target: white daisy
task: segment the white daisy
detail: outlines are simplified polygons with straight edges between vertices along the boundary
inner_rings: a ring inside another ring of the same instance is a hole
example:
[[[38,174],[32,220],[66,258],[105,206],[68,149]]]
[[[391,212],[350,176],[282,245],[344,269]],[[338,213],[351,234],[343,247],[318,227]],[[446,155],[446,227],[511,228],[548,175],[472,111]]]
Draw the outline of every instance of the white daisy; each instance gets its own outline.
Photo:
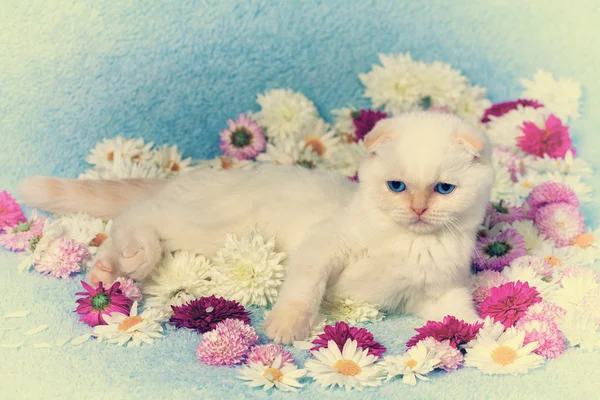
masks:
[[[215,287],[223,297],[237,301],[246,306],[251,305],[265,306],[274,302],[284,278],[284,268],[282,264],[285,254],[275,252],[275,236],[266,241],[256,229],[239,238],[232,234],[228,234],[223,248],[217,251],[213,261],[217,274],[215,278]]]
[[[356,111],[353,107],[347,107],[345,108],[335,109],[330,112],[334,115],[334,123],[333,125],[336,131],[340,133],[340,135],[346,138],[349,136],[353,139],[355,135],[355,127],[353,118],[352,114]],[[349,142],[349,139],[345,140]]]
[[[152,152],[152,161],[158,164],[158,166],[164,170],[168,176],[174,176],[180,174],[180,173],[189,171],[193,169],[192,164],[192,159],[190,158],[182,159],[182,155],[178,151],[176,145],[170,147],[166,145],[164,145],[156,149]]]
[[[162,262],[152,275],[152,279],[143,286],[143,292],[146,297],[145,306],[152,308],[160,308],[168,314],[172,313],[171,305],[179,306],[197,298],[212,294],[214,287],[214,271],[210,261],[201,255],[185,251],[178,251],[172,254],[167,252]]]
[[[353,325],[362,322],[370,322],[381,321],[385,315],[379,309],[377,305],[373,305],[366,302],[355,300],[349,297],[343,297],[335,294],[334,296],[330,296],[323,301],[322,308],[323,313],[332,321],[343,321]]]
[[[560,270],[571,266],[582,265],[583,263],[581,252],[573,246],[568,246],[557,248],[552,240],[546,240],[540,247],[532,249],[530,254],[542,257],[552,265],[555,269]]]
[[[334,341],[328,341],[328,348],[322,348],[317,351],[311,351],[312,355],[317,359],[310,359],[305,362],[305,368],[308,372],[308,376],[312,378],[323,387],[345,387],[347,391],[354,389],[361,390],[365,387],[381,386],[381,379],[379,366],[375,364],[377,357],[373,355],[369,355],[367,350],[361,348],[357,348],[357,342],[348,338],[341,352],[338,346]]]
[[[417,379],[424,380],[430,380],[425,375],[433,371],[440,362],[440,360],[436,355],[434,350],[429,350],[424,342],[418,342],[415,346],[411,347],[407,352],[402,355],[390,356],[386,356],[381,364],[387,376],[388,381],[401,374],[403,383],[410,385],[416,385]]]
[[[524,346],[523,344],[525,333],[517,331],[514,327],[510,327],[496,338],[494,337],[498,332],[500,328],[495,325],[491,325],[488,329],[478,333],[477,337],[470,343],[465,356],[465,367],[475,367],[484,373],[489,374],[513,374],[526,373],[530,369],[536,368],[541,365],[544,359],[539,355],[532,353],[538,346],[538,342],[532,342]]]
[[[423,86],[418,76],[416,63],[412,59],[409,53],[405,54],[391,55],[379,55],[382,66],[377,65],[373,65],[371,72],[360,74],[359,78],[366,88],[363,97],[370,98],[374,108],[384,107],[385,111],[394,114],[399,114],[403,112],[417,108],[421,103],[423,96]]]
[[[103,165],[102,168],[90,169],[79,175],[77,179],[88,179],[92,180],[97,179],[117,179],[140,178],[166,178],[167,176],[165,171],[152,162],[137,162],[119,155],[114,157],[113,162]]]
[[[565,122],[569,117],[574,119],[579,117],[579,103],[582,93],[581,84],[571,79],[563,79],[555,80],[552,74],[539,69],[534,75],[533,80],[521,79],[521,83],[525,89],[520,97],[539,100],[548,109],[559,118]]]
[[[576,346],[588,351],[592,351],[600,347],[600,334],[598,324],[592,319],[586,316],[578,310],[569,310],[558,322],[558,326],[568,341],[570,346]]]
[[[208,168],[218,170],[230,170],[235,169],[248,170],[252,169],[256,167],[257,163],[251,160],[237,160],[239,159],[223,156],[218,156],[213,159],[209,160],[199,160],[196,169],[206,169]]]
[[[314,104],[302,94],[288,89],[274,89],[258,95],[257,102],[261,106],[261,110],[254,115],[258,123],[265,128],[265,135],[270,138],[288,138],[296,136],[305,129],[313,125],[319,118],[318,112]]]
[[[331,164],[331,168],[345,176],[353,176],[359,168],[360,163],[368,152],[363,141],[356,143],[343,143],[337,147],[330,160]]]
[[[298,138],[300,138],[298,146],[303,150],[311,150],[321,158],[328,159],[336,152],[336,148],[340,146],[340,138],[336,135],[336,131],[331,129],[328,124],[321,119],[318,119],[312,126],[302,131]]]
[[[128,140],[121,136],[118,136],[113,139],[104,138],[102,142],[97,143],[95,147],[86,158],[87,162],[95,166],[99,169],[110,169],[115,158],[119,156],[134,162],[144,162],[150,159],[151,154],[150,150],[154,144],[152,142],[145,144],[142,138]]]
[[[162,311],[158,309],[148,309],[138,315],[138,304],[136,300],[132,305],[129,316],[116,312],[104,316],[107,325],[98,325],[94,327],[94,333],[100,340],[105,340],[109,343],[113,343],[121,346],[127,343],[127,347],[139,347],[142,342],[152,344],[154,339],[163,337],[161,333],[163,329],[161,324],[167,319],[166,314]]]
[[[558,286],[553,282],[549,282],[539,275],[531,266],[519,265],[513,263],[508,267],[504,268],[501,273],[507,277],[510,281],[515,282],[520,281],[524,283],[527,282],[530,287],[535,287],[538,292],[545,298],[553,292],[557,290]]]
[[[494,163],[495,180],[492,188],[491,201],[498,202],[502,200],[511,204],[521,204],[522,200],[520,195],[515,189],[515,184],[512,179],[509,169],[505,166],[499,163]]]
[[[468,86],[459,98],[456,105],[454,106],[454,110],[458,116],[476,125],[480,125],[480,121],[486,109],[488,109],[492,104],[487,98],[487,89],[477,86]]]
[[[264,390],[268,390],[274,387],[283,391],[295,391],[303,385],[298,382],[298,379],[306,375],[306,370],[298,369],[296,365],[292,364],[288,364],[282,367],[281,364],[281,357],[279,354],[271,366],[266,366],[261,363],[256,363],[252,362],[248,365],[244,365],[240,370],[239,378],[246,381],[246,384],[251,387],[263,387]]]
[[[549,246],[554,247],[553,241],[549,239],[546,239],[544,235],[540,234],[539,229],[534,225],[533,221],[529,220],[522,220],[520,221],[516,221],[512,223],[511,228],[515,230],[524,237],[525,247],[528,253],[544,248],[545,246]]]
[[[507,113],[499,117],[494,116],[490,116],[490,120],[485,126],[489,137],[493,144],[499,145],[511,149],[516,149],[517,138],[523,135],[521,128],[524,122],[532,122],[539,126],[544,126],[546,118],[548,114],[547,110],[543,108],[523,107],[518,105],[518,108]]]
[[[437,61],[430,64],[420,62],[416,63],[414,69],[422,84],[423,95],[430,98],[431,106],[454,108],[463,94],[467,87],[467,79],[462,75],[460,71],[454,69],[448,64]]]
[[[573,248],[577,251],[584,264],[592,264],[600,259],[600,227],[599,229],[593,230],[589,229],[584,233],[580,235],[575,239]]]
[[[320,157],[317,153],[313,151],[312,147],[307,148],[303,148],[299,142],[295,142],[291,140],[281,140],[276,144],[267,143],[266,150],[264,153],[260,153],[256,159],[257,161],[276,165],[298,165],[308,169],[313,169],[327,165],[324,159]]]
[[[578,176],[581,178],[589,178],[592,176],[593,172],[588,163],[581,158],[577,157],[574,157],[572,151],[568,150],[564,158],[554,158],[550,157],[546,154],[542,157],[526,157],[524,160],[525,164],[528,169],[532,169],[540,173],[550,172],[551,173],[558,173],[562,175],[571,175]]]

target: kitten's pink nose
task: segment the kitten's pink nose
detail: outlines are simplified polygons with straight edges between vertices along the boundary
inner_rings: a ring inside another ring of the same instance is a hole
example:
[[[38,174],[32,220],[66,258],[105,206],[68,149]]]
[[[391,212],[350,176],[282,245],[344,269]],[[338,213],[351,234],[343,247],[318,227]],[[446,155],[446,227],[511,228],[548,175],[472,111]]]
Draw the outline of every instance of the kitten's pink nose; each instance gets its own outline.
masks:
[[[428,208],[426,207],[422,208],[418,208],[412,207],[412,210],[419,216],[420,216],[425,213],[425,212]]]

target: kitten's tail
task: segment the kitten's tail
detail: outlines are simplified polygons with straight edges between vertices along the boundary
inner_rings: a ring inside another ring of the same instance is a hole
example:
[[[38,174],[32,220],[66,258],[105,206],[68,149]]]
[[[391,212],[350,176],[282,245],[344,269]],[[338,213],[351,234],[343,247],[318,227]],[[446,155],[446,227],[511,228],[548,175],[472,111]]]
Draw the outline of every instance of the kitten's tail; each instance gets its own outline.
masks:
[[[133,203],[151,196],[167,184],[167,180],[155,179],[92,180],[61,179],[57,178],[36,176],[26,179],[19,185],[18,190],[23,202],[29,206],[60,214],[84,212],[96,217],[107,219],[117,216]]]

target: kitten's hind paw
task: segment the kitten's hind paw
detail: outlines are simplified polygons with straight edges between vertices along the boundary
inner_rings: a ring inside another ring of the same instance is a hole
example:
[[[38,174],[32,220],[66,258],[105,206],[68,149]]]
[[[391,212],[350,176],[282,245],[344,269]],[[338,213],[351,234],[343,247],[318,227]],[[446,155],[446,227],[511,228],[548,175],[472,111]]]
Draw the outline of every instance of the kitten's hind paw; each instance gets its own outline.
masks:
[[[113,268],[109,261],[103,260],[99,260],[94,263],[94,265],[88,273],[87,280],[92,286],[97,287],[101,281],[104,286],[110,286],[118,277],[118,273]]]
[[[162,255],[162,250],[160,242],[158,238],[154,232],[147,230],[137,229],[126,233],[126,235],[119,235],[115,241],[119,249],[119,262],[122,272],[137,280],[143,280],[159,262]]]
[[[277,303],[273,309],[269,313],[265,325],[265,331],[268,337],[277,343],[290,344],[298,340],[303,340],[307,338],[314,318],[314,313],[310,312],[307,304],[302,302],[286,302],[284,303]]]

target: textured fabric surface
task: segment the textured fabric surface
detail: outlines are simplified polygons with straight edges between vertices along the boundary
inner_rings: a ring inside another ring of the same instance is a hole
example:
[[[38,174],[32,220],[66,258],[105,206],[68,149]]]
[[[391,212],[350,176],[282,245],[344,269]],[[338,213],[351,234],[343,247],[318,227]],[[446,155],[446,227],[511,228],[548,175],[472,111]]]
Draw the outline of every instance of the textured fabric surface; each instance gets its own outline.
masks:
[[[415,59],[449,62],[476,83],[488,88],[492,102],[515,98],[522,92],[518,79],[531,76],[539,68],[581,81],[584,91],[582,117],[571,126],[577,152],[599,169],[600,139],[596,132],[600,122],[600,54],[591,47],[599,33],[600,10],[593,1],[441,1],[292,0],[277,2],[254,0],[215,0],[172,2],[115,2],[12,0],[0,2],[0,188],[12,191],[20,180],[35,173],[72,177],[83,171],[85,155],[99,139],[121,135],[178,145],[186,157],[202,158],[217,154],[218,133],[228,119],[255,107],[256,94],[270,88],[290,88],[304,93],[327,119],[338,106],[367,106],[357,75],[377,63],[377,53],[411,52]],[[203,367],[196,362],[194,351],[201,337],[191,332],[175,331],[154,345],[129,350],[91,341],[79,346],[47,350],[28,346],[18,350],[0,348],[0,398],[100,398],[155,399],[170,398],[232,399],[294,396],[248,389],[229,368]],[[600,354],[569,350],[564,356],[524,376],[486,376],[473,369],[433,374],[432,380],[410,387],[397,381],[363,393],[325,392],[313,383],[302,391],[302,398],[459,398],[546,399],[593,398],[598,390]],[[77,279],[64,281],[31,273],[17,274],[18,255],[0,252],[0,314],[25,309],[33,310],[29,317],[0,321],[0,326],[28,329],[47,322],[50,328],[30,338],[32,343],[50,341],[61,335],[75,336],[88,331],[73,313]],[[396,355],[421,321],[410,317],[394,317],[369,326],[377,338]],[[584,211],[590,225],[597,226],[600,221],[597,202]],[[252,323],[258,327],[263,319],[257,312]],[[12,332],[0,331],[0,336],[8,337]],[[295,351],[301,364],[305,356]],[[592,184],[598,192],[598,179]]]

